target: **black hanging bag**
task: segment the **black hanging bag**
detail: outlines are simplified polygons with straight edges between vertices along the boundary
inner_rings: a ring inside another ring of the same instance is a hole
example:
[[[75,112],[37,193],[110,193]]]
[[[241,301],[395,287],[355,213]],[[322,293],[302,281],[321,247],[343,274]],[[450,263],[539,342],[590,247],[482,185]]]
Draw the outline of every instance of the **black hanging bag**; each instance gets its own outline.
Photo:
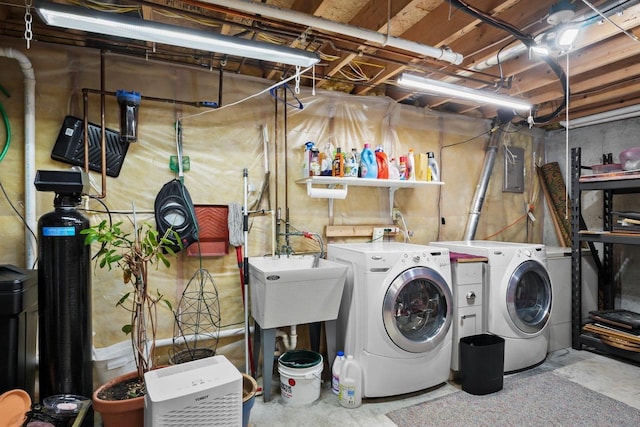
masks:
[[[177,252],[187,247],[198,240],[198,227],[193,204],[189,192],[180,179],[174,179],[163,186],[156,197],[154,207],[157,229],[162,237],[170,228],[175,234],[171,233],[166,237],[174,243],[173,251]],[[179,238],[183,246],[179,246],[175,233]]]

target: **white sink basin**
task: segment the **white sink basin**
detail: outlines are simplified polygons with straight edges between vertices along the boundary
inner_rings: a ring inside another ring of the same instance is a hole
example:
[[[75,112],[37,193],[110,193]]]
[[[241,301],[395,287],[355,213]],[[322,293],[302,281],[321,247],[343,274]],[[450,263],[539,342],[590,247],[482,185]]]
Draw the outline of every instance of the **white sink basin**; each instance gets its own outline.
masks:
[[[347,269],[347,265],[320,259],[317,267],[313,268],[314,257],[309,255],[297,256],[249,257],[249,267],[250,279],[249,283],[252,315],[261,328],[267,329],[336,319],[340,305]]]

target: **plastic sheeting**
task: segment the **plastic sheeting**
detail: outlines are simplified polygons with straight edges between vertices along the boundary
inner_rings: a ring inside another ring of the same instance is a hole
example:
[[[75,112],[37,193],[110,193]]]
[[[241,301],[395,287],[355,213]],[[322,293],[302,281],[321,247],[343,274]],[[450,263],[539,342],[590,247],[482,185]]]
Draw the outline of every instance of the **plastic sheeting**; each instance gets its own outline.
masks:
[[[118,179],[108,177],[105,202],[112,212],[113,221],[129,221],[133,202],[140,221],[153,221],[153,201],[161,186],[176,176],[169,168],[170,155],[176,155],[175,124],[180,117],[183,128],[183,154],[190,158],[190,170],[185,172],[185,183],[195,204],[215,204],[242,203],[242,169],[249,170],[250,207],[257,199],[265,177],[263,126],[269,131],[267,149],[270,183],[259,208],[280,208],[283,220],[288,216],[291,229],[323,234],[329,222],[327,199],[308,199],[305,186],[300,184],[304,143],[312,140],[321,148],[330,140],[345,152],[369,142],[374,149],[380,144],[391,158],[406,154],[411,147],[416,152],[435,151],[444,185],[397,190],[394,203],[402,212],[414,243],[424,244],[437,239],[450,240],[461,239],[488,139],[489,121],[452,114],[441,114],[400,104],[386,97],[365,97],[322,91],[314,95],[305,87],[298,96],[302,109],[283,103],[284,92],[278,89],[276,98],[265,91],[273,82],[225,73],[222,91],[222,108],[213,110],[142,99],[139,115],[138,142],[131,145]],[[50,159],[50,153],[65,115],[82,116],[82,88],[100,89],[100,54],[90,50],[35,45],[27,52],[36,72],[37,169],[63,169],[71,166]],[[207,69],[194,69],[106,54],[105,90],[114,92],[119,89],[140,92],[144,96],[192,101],[218,101],[218,73]],[[533,164],[539,155],[543,133],[524,129],[509,134],[509,143],[526,149],[526,188],[524,194],[502,193],[501,160],[497,161],[476,237],[491,235],[521,216],[532,199],[537,204]],[[0,179],[19,211],[23,193],[22,81],[18,67],[9,60],[0,58],[1,82],[14,96],[4,102],[14,129],[12,146],[0,168]],[[113,306],[125,289],[115,272],[96,270],[93,280],[95,345],[100,348],[122,340],[120,326],[126,322],[127,314]],[[389,190],[349,186],[347,199],[334,201],[334,225],[390,224]],[[202,263],[214,276],[219,293],[223,326],[242,322],[242,298],[235,255],[204,259]],[[168,271],[162,267],[152,272],[151,283],[170,299],[177,301],[190,276],[199,266],[199,260],[181,253]],[[21,265],[24,240],[21,223],[4,198],[0,198],[1,263]],[[271,253],[271,215],[251,215],[248,256]],[[535,240],[541,232],[530,233],[522,222],[495,239],[516,241]],[[113,96],[106,96],[106,127],[118,130],[118,106]],[[295,252],[320,250],[314,240],[292,235],[289,242]],[[89,94],[89,121],[100,123],[100,96]],[[87,202],[87,214],[93,223],[107,218],[100,203]],[[53,194],[41,193],[37,196],[38,216],[52,209]],[[166,312],[159,326],[159,338],[171,338],[173,317]],[[286,91],[289,103],[297,104],[292,91]],[[90,174],[99,187],[100,175]],[[368,239],[354,238],[341,240],[363,241]],[[246,102],[230,105],[250,96]]]

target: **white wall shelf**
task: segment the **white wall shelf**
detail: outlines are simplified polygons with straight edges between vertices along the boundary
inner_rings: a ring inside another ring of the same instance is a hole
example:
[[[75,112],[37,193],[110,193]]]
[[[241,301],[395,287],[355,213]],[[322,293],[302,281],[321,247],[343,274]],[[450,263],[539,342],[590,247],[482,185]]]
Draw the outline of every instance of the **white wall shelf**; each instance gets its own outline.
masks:
[[[314,198],[325,198],[329,199],[329,216],[333,217],[333,200],[346,198],[349,186],[388,188],[389,192],[389,215],[390,217],[394,204],[394,195],[396,190],[402,188],[412,188],[444,185],[444,182],[437,181],[419,181],[403,180],[381,179],[374,179],[350,177],[316,176],[298,179],[295,183],[307,185],[307,196]],[[318,186],[327,186],[327,188],[318,188]]]

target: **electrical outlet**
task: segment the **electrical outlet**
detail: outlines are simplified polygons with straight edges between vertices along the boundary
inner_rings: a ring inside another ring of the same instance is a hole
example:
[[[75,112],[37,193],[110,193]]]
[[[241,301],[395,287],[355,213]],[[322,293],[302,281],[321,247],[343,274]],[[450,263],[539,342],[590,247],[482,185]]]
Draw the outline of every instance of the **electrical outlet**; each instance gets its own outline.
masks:
[[[399,208],[393,208],[392,211],[392,220],[395,221],[401,221],[402,214]]]
[[[382,241],[384,237],[385,231],[385,229],[383,228],[377,228],[377,227],[373,229],[372,241],[375,242]]]

